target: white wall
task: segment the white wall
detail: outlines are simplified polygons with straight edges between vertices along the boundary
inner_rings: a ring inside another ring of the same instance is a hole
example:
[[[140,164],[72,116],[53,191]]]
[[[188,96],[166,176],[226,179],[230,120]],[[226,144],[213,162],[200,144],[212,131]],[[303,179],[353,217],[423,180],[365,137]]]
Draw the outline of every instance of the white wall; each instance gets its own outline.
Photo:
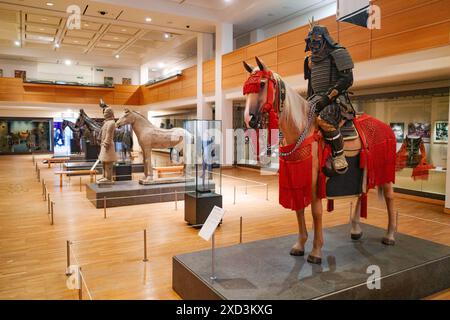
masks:
[[[319,20],[330,16],[336,14],[336,1],[330,4],[318,9],[312,10],[290,18],[285,21],[279,22],[265,26],[260,29],[251,31],[245,34],[242,34],[235,38],[235,49],[260,41],[291,30],[302,26],[307,24],[309,18],[314,17],[315,20]],[[259,37],[254,37],[255,31],[258,33]]]
[[[3,77],[14,77],[14,70],[26,70],[28,79],[51,80],[71,81],[80,82],[89,82],[104,83],[104,77],[113,77],[115,84],[122,84],[122,78],[131,78],[134,85],[138,85],[140,75],[138,69],[122,68],[107,68],[91,66],[74,65],[68,66],[64,64],[48,63],[4,59],[0,59],[0,69],[3,69]],[[95,69],[103,69],[103,71],[98,71]]]

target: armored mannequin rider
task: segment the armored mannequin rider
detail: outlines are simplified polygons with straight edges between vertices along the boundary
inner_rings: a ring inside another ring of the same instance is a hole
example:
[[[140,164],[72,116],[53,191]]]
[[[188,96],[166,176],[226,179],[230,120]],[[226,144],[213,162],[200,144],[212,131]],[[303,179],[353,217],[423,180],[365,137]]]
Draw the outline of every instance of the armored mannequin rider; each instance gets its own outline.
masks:
[[[347,91],[353,85],[353,74],[352,70],[354,66],[352,59],[347,49],[341,46],[331,38],[326,27],[314,24],[312,21],[310,31],[305,41],[306,41],[305,53],[311,51],[311,55],[305,58],[304,71],[305,79],[308,80],[308,99],[313,99],[318,102],[316,105],[317,121],[326,142],[331,145],[332,155],[332,166],[335,172],[339,174],[346,173],[348,166],[344,153],[344,141],[340,131],[340,126],[344,118],[351,119],[355,116],[355,112],[350,102]]]
[[[104,105],[103,108],[104,121],[100,132],[101,148],[99,156],[99,160],[102,162],[103,170],[103,177],[97,182],[100,184],[109,184],[113,183],[113,166],[114,162],[118,159],[117,155],[115,151],[114,139],[115,127],[115,123],[113,110],[108,106]]]

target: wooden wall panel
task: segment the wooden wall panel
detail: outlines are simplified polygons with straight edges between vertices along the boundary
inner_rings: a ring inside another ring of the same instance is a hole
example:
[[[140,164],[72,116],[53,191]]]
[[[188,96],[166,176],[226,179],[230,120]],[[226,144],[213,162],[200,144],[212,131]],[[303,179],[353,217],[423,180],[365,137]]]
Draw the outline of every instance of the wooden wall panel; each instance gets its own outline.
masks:
[[[281,77],[285,77],[295,75],[301,74],[304,72],[303,68],[304,64],[304,60],[300,60],[296,60],[284,63],[282,63],[278,64],[278,73]]]
[[[231,64],[236,64],[234,63],[242,62],[245,58],[245,52],[243,48],[234,51],[230,53],[226,54],[222,56],[222,66],[227,66]]]
[[[303,51],[304,51],[305,46],[305,42],[304,40],[306,37],[308,33],[309,28],[308,26],[305,26],[298,28],[288,32],[281,34],[277,37],[277,46],[278,50],[295,45],[299,45],[303,46],[302,52]]]
[[[392,36],[372,41],[372,50],[371,57],[376,58],[399,54],[402,53],[447,45],[450,43],[450,22],[446,22],[440,24],[411,31],[402,33]]]
[[[450,21],[450,2],[447,0],[442,0],[440,1],[431,1],[426,5],[411,7],[406,7],[398,13],[389,15],[386,17],[382,17],[381,24],[381,29],[373,29],[373,38],[376,39],[393,35],[406,31],[437,24],[441,22]],[[387,12],[382,9],[382,12]]]
[[[246,48],[245,58],[246,60],[250,59],[254,59],[255,56],[262,56],[277,51],[277,37],[273,37],[254,44],[247,47]]]

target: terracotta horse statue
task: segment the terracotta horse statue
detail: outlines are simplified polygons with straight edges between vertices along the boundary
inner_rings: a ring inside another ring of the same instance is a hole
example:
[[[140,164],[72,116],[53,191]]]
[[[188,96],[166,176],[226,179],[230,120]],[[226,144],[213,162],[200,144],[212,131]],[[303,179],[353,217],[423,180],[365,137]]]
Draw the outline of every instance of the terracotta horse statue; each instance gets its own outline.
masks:
[[[257,69],[244,62],[244,66],[250,75],[244,86],[244,95],[246,96],[245,121],[247,128],[264,129],[267,122],[269,128],[275,128],[280,130],[283,138],[280,142],[279,199],[281,205],[296,212],[299,233],[297,241],[291,249],[291,255],[303,256],[308,234],[305,222],[304,209],[311,204],[314,233],[313,248],[308,257],[308,262],[320,264],[322,256],[321,250],[324,243],[322,228],[322,199],[328,197],[329,201],[328,211],[333,211],[332,202],[328,193],[342,193],[351,187],[358,191],[346,196],[358,197],[356,205],[351,217],[351,238],[356,241],[362,237],[362,230],[359,224],[360,217],[367,217],[367,193],[370,188],[378,187],[378,194],[385,199],[388,216],[388,225],[386,233],[381,242],[386,245],[393,245],[397,222],[394,208],[393,183],[395,179],[395,137],[390,127],[382,122],[368,115],[357,115],[353,122],[357,132],[351,140],[345,141],[345,154],[349,163],[353,163],[353,169],[344,175],[340,175],[330,178],[325,175],[325,168],[331,152],[329,146],[325,143],[316,121],[314,100],[307,101],[297,92],[286,84],[280,76],[270,70],[256,56]]]
[[[125,108],[124,114],[116,123],[116,127],[120,128],[125,125],[130,124],[136,136],[143,153],[144,167],[144,179],[139,180],[141,184],[151,184],[153,181],[153,172],[151,158],[152,149],[157,148],[162,149],[171,148],[177,155],[183,152],[184,144],[185,139],[191,135],[184,129],[180,128],[164,129],[154,126],[148,119],[138,112],[126,109]]]

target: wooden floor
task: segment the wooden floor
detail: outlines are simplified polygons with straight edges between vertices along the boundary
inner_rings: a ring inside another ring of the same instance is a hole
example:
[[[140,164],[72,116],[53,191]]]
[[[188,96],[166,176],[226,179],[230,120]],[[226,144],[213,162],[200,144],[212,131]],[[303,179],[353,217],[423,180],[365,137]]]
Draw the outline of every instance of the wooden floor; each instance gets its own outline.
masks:
[[[82,266],[85,281],[84,298],[101,299],[180,299],[172,289],[172,255],[209,248],[210,244],[197,237],[198,231],[186,225],[183,218],[183,202],[179,202],[177,211],[173,202],[107,209],[107,219],[103,219],[103,209],[96,209],[86,200],[84,186],[80,193],[79,178],[72,178],[70,185],[66,182],[62,189],[53,171],[58,169],[58,165],[50,169],[40,163],[41,177],[46,181],[55,204],[55,224],[51,227],[47,213],[47,203],[42,200],[41,185],[36,178],[31,156],[1,156],[0,164],[0,299],[77,299],[77,293],[66,288],[66,277],[64,273],[66,264],[66,240],[73,241],[72,260]],[[256,172],[243,169],[224,170],[223,186],[225,218],[217,233],[216,242],[219,247],[239,243],[239,218],[243,216],[243,238],[244,242],[296,233],[296,216],[278,205],[277,176],[261,176]],[[442,213],[442,206],[398,198],[397,205],[400,215],[399,232],[445,244],[450,246],[450,215]],[[369,216],[366,222],[383,228],[388,224],[383,204],[373,192],[369,197]],[[336,201],[335,212],[324,216],[324,227],[348,223],[349,201]],[[269,183],[269,201],[266,201],[266,187],[247,183],[247,195],[244,181],[234,179],[233,176]],[[149,262],[143,263],[143,229],[148,231]],[[450,299],[450,290],[429,297],[435,299]],[[308,230],[311,228],[311,218],[308,210],[307,219]],[[233,204],[233,190],[236,185],[236,204]],[[88,182],[89,177],[82,177],[84,183]]]

